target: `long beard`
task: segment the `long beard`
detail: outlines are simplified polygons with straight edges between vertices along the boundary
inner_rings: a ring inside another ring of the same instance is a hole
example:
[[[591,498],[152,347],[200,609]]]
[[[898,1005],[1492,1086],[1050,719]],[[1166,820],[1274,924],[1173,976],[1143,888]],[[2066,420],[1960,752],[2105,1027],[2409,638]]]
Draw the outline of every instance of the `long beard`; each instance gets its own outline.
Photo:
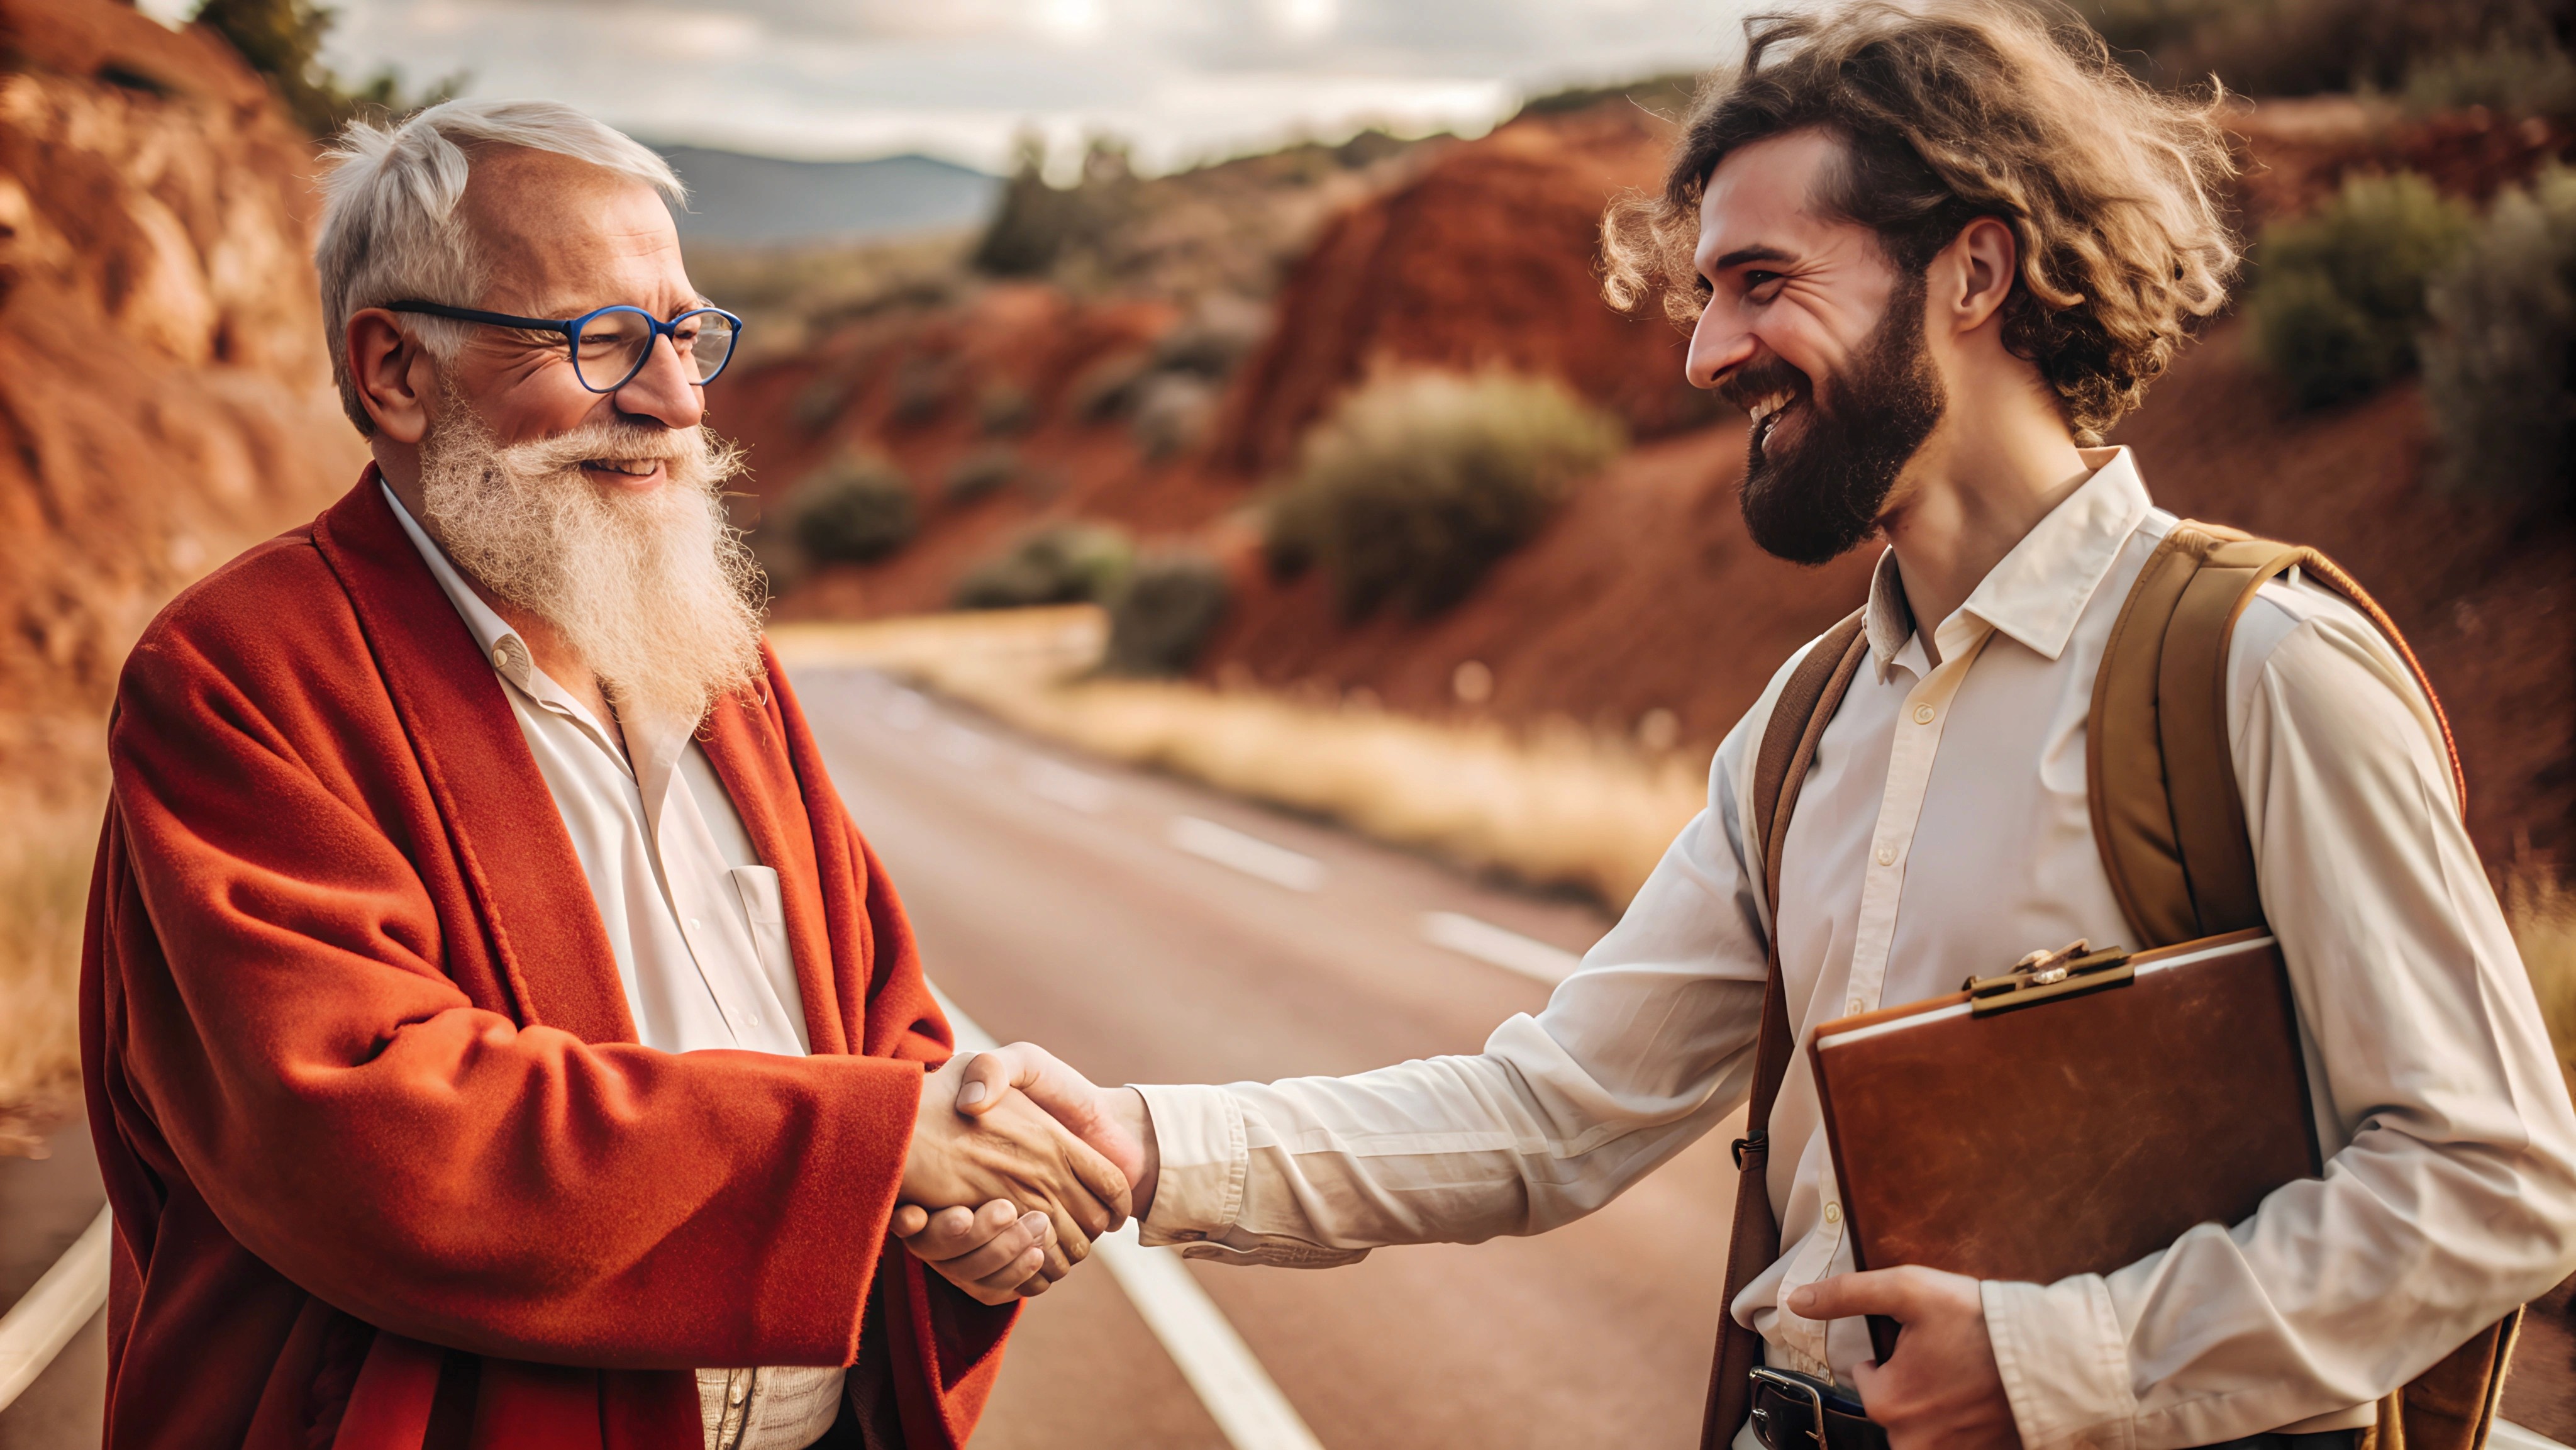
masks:
[[[453,398],[423,444],[424,511],[456,564],[501,598],[550,622],[598,678],[609,701],[627,719],[656,726],[699,722],[717,699],[753,681],[760,674],[761,574],[749,550],[725,517],[720,486],[740,469],[740,451],[705,432],[598,423],[555,437],[500,448],[463,400]],[[613,494],[589,482],[579,464],[596,458],[661,458],[669,476],[664,486],[643,495]]]
[[[1845,376],[1834,379],[1832,407],[1822,407],[1805,375],[1774,359],[1730,381],[1726,393],[1738,401],[1755,400],[1790,386],[1796,390],[1802,435],[1793,446],[1757,428],[1752,438],[1740,503],[1750,534],[1759,547],[1780,558],[1812,566],[1840,556],[1873,532],[1893,485],[1943,416],[1947,398],[1924,343],[1925,280],[1918,274],[1895,287],[1885,313]]]

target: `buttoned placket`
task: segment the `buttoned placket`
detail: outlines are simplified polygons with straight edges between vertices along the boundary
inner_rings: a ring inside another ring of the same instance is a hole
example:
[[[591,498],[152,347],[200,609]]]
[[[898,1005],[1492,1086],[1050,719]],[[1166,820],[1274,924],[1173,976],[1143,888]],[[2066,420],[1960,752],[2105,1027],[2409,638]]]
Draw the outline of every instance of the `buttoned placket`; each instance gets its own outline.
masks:
[[[1935,634],[1942,662],[1924,674],[1916,667],[1928,662],[1919,639],[1910,639],[1900,652],[1876,665],[1882,682],[1900,668],[1919,676],[1901,702],[1864,882],[1845,994],[1838,1011],[1819,1003],[1818,1015],[1851,1017],[1880,1007],[1908,859],[1953,699],[1995,630],[1971,614],[1954,614]],[[1806,1237],[1780,1281],[1780,1309],[1774,1332],[1803,1372],[1830,1377],[1825,1322],[1799,1316],[1787,1307],[1788,1297],[1800,1287],[1836,1273],[1847,1248],[1838,1186],[1828,1162],[1818,1177],[1821,1227]]]
[[[728,973],[709,970],[708,958],[725,950],[714,934],[724,919],[715,913],[728,908],[696,874],[670,871],[665,847],[674,832],[692,830],[703,836],[708,832],[688,791],[675,789],[678,758],[689,737],[683,725],[656,730],[618,718],[614,732],[535,665],[521,637],[513,633],[503,635],[494,646],[494,663],[501,675],[541,708],[570,720],[638,786],[655,877],[668,902],[701,980],[738,1042],[764,1026],[758,1006],[744,1001]],[[712,841],[701,854],[713,860]]]

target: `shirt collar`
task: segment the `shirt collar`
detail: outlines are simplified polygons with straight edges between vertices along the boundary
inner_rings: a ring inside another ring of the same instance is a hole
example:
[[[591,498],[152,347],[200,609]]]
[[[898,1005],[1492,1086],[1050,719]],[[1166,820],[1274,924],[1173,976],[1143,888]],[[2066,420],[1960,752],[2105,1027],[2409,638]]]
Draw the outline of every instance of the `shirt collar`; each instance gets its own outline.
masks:
[[[441,548],[432,541],[389,486],[380,482],[380,488],[406,534],[461,617],[485,658],[505,680],[539,703],[565,712],[606,740],[605,724],[593,718],[588,708],[534,665],[533,657],[522,637],[465,581]],[[612,745],[611,754],[623,754]]]
[[[2117,448],[2081,450],[2094,473],[2045,517],[1982,579],[1960,609],[2046,658],[2054,661],[2063,651],[2082,612],[2153,505],[2128,448]],[[1914,640],[1916,625],[1905,597],[1893,549],[1883,554],[1872,581],[1864,624],[1881,677]],[[1957,652],[1945,642],[1944,657]]]

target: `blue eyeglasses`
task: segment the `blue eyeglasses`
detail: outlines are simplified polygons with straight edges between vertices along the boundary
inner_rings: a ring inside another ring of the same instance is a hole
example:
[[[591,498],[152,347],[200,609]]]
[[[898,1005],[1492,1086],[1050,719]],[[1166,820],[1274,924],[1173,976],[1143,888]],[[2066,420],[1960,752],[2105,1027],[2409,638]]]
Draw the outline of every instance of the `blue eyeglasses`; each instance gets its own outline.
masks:
[[[657,338],[669,337],[680,360],[700,386],[714,380],[726,367],[744,323],[740,317],[717,308],[692,309],[667,322],[631,305],[611,305],[568,320],[536,319],[420,301],[388,303],[390,311],[422,314],[479,324],[563,335],[579,383],[590,392],[606,394],[620,390],[641,371]]]

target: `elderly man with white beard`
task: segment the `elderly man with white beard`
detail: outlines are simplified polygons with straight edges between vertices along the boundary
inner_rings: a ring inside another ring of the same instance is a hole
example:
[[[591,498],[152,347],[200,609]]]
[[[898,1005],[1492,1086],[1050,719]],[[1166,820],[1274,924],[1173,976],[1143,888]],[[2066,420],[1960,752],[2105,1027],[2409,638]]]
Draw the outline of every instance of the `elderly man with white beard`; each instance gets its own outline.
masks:
[[[337,505],[214,572],[153,621],[124,670],[111,731],[114,782],[88,920],[82,1014],[89,1113],[115,1216],[109,1446],[570,1447],[667,1450],[963,1444],[983,1404],[1017,1298],[1040,1291],[1126,1213],[1128,1185],[1111,1165],[1024,1101],[973,1121],[955,1112],[951,1043],[892,888],[833,791],[790,687],[761,642],[757,571],[721,508],[738,457],[704,428],[703,387],[727,362],[739,324],[689,286],[666,205],[682,192],[659,156],[572,110],[544,103],[456,102],[345,138],[330,177],[317,255],[338,385],[375,462]]]

